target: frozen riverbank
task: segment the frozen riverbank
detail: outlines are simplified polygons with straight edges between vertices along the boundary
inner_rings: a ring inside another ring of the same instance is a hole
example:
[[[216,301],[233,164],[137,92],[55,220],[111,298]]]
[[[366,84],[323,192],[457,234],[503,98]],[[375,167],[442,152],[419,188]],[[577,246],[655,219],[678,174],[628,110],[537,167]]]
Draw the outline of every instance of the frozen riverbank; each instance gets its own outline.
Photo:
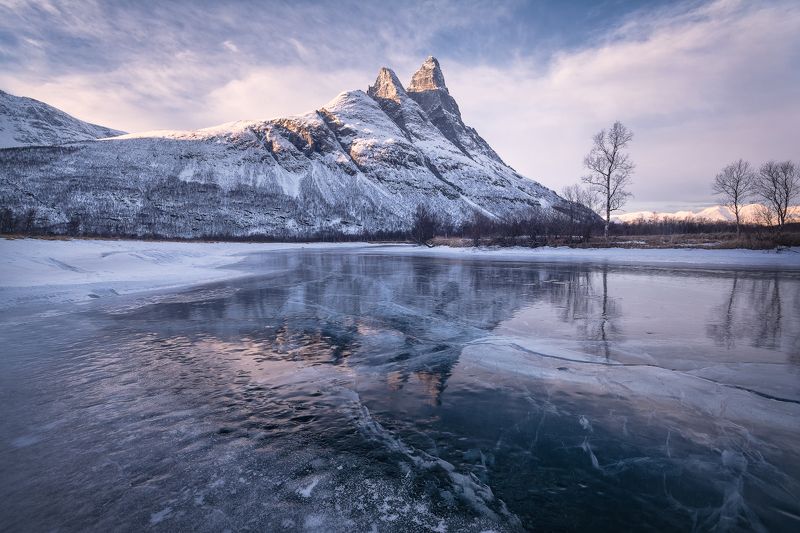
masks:
[[[638,249],[504,248],[457,248],[441,247],[429,248],[405,244],[381,245],[362,243],[234,243],[166,242],[112,240],[80,240],[2,239],[0,245],[0,309],[24,303],[55,303],[87,301],[108,296],[155,290],[177,289],[200,284],[231,279],[247,275],[247,271],[234,267],[245,255],[293,250],[325,251],[330,250],[377,254],[395,254],[462,259],[483,259],[507,261],[598,263],[626,265],[683,266],[718,268],[800,269],[800,250],[794,249],[780,251],[665,249],[642,250]]]
[[[247,272],[231,268],[247,254],[289,250],[341,249],[369,246],[365,244],[301,243],[274,243],[264,244],[242,243],[168,242],[120,240],[83,240],[1,239],[0,245],[0,309],[20,303],[43,302],[61,303],[86,301],[111,295],[157,290],[176,289],[244,276]]]

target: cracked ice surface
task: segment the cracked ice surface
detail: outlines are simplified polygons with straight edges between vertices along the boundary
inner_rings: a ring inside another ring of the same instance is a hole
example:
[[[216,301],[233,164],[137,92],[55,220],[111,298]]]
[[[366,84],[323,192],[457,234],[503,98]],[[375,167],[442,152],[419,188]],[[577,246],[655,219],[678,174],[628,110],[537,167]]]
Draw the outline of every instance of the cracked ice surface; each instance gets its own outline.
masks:
[[[276,246],[236,257],[236,278],[178,291],[125,294],[124,276],[98,271],[102,260],[41,253],[85,272],[34,262],[79,283],[95,274],[119,289],[78,305],[61,300],[57,314],[26,307],[0,323],[5,354],[0,360],[0,472],[0,529],[90,529],[385,531],[513,531],[523,529],[794,530],[798,526],[800,402],[800,272],[787,268],[737,269],[557,262],[470,257],[413,256],[391,248],[291,248]],[[223,253],[202,256],[203,245],[193,245],[202,265],[226,265]]]

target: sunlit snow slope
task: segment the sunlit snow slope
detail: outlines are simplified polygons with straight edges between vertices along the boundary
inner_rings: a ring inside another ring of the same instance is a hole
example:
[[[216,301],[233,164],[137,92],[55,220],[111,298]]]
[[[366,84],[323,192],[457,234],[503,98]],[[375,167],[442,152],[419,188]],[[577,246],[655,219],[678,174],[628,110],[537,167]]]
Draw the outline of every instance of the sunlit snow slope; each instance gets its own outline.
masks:
[[[697,211],[657,212],[647,211],[640,211],[620,214],[613,217],[616,221],[625,222],[635,222],[639,220],[651,221],[655,219],[661,221],[667,219],[682,221],[729,222],[735,222],[735,214],[731,208],[723,205],[716,205]],[[765,223],[760,213],[761,205],[756,203],[740,206],[740,222],[748,224],[761,224]],[[800,206],[789,206],[788,211],[788,218],[793,221],[800,220]]]

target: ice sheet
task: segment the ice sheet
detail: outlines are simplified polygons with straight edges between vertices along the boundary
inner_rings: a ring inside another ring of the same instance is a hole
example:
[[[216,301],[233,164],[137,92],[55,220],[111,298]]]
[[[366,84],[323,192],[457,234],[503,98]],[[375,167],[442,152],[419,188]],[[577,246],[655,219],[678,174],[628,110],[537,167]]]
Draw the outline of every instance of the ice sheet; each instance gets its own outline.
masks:
[[[234,267],[245,255],[295,250],[322,251],[352,250],[363,253],[512,261],[589,263],[726,268],[800,269],[800,248],[775,251],[733,250],[640,249],[502,248],[458,248],[442,247],[430,248],[411,245],[380,245],[364,243],[277,243],[271,244],[204,242],[169,242],[118,240],[80,240],[0,239],[0,308],[35,302],[42,303],[83,302],[114,295],[165,289],[173,289],[244,276],[249,273]]]

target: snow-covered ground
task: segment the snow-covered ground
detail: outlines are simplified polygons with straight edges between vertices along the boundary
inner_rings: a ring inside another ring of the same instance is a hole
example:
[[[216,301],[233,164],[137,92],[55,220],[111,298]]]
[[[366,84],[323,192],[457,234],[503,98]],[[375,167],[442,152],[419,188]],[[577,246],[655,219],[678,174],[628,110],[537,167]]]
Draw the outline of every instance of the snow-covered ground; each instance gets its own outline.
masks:
[[[247,243],[160,242],[112,240],[76,240],[2,239],[0,243],[0,309],[23,303],[45,303],[80,302],[114,295],[156,290],[175,289],[244,276],[252,273],[235,267],[247,254],[291,250],[347,250],[358,253],[418,255],[433,257],[513,261],[596,263],[628,265],[684,266],[723,268],[800,269],[800,249],[776,251],[671,249],[649,249],[493,248],[459,248],[441,247],[431,248],[409,245],[379,245],[363,243],[277,243],[269,244]]]
[[[112,295],[156,290],[175,289],[244,276],[249,272],[231,268],[249,253],[303,249],[337,249],[352,248],[353,244],[315,243],[311,244],[291,243],[258,244],[246,243],[159,242],[116,240],[79,240],[1,239],[0,244],[0,309],[20,303],[50,302],[54,303],[87,301]],[[358,243],[358,247],[370,246]]]

